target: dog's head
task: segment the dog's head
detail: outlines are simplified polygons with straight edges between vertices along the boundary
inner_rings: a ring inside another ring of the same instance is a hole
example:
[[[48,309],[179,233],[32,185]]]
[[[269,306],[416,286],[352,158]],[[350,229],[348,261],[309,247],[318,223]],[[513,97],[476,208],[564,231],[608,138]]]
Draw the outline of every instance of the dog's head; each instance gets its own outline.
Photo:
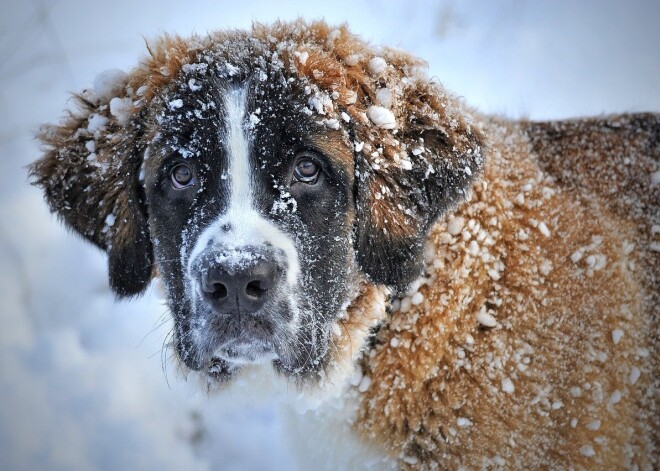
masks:
[[[41,133],[46,155],[30,169],[37,185],[43,187],[51,207],[70,227],[108,253],[110,284],[119,297],[141,294],[155,274],[163,280],[175,325],[175,343],[180,359],[190,368],[224,379],[243,364],[268,361],[283,374],[309,380],[328,368],[354,359],[362,345],[339,349],[341,336],[363,340],[380,316],[369,312],[385,288],[402,290],[421,273],[426,231],[446,209],[462,199],[482,164],[482,137],[458,103],[424,75],[422,62],[402,52],[389,49],[375,50],[342,27],[333,30],[324,23],[298,23],[254,26],[251,32],[225,32],[188,39],[165,37],[150,48],[151,56],[129,74],[113,73],[100,76],[93,89],[77,96],[82,109]]]

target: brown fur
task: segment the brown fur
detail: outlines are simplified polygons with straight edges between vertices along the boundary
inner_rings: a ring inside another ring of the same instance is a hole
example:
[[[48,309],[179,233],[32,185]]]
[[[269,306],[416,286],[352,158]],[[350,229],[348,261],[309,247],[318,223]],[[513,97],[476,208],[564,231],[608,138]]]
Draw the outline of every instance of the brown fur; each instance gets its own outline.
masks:
[[[31,168],[37,184],[45,188],[49,205],[75,230],[111,254],[111,279],[131,281],[122,294],[139,293],[151,277],[151,252],[137,175],[147,141],[156,129],[148,109],[177,79],[184,64],[193,63],[206,52],[222,53],[225,61],[241,60],[222,44],[233,41],[252,41],[260,53],[277,54],[288,73],[334,98],[323,117],[336,118],[345,132],[328,132],[328,141],[318,144],[348,171],[356,171],[356,214],[345,216],[354,221],[358,263],[370,281],[360,280],[359,295],[332,340],[337,364],[347,370],[359,355],[364,374],[371,378],[371,387],[363,394],[356,426],[362,436],[401,460],[400,466],[423,469],[500,466],[512,469],[586,467],[651,469],[658,462],[658,236],[660,188],[650,184],[650,174],[659,170],[660,117],[655,114],[558,123],[516,123],[488,117],[473,119],[462,104],[418,71],[425,63],[398,50],[374,49],[341,26],[335,30],[322,22],[298,22],[254,26],[251,32],[228,31],[189,39],[167,36],[149,47],[150,56],[129,75],[124,95],[134,100],[133,121],[121,126],[108,111],[108,103],[80,96],[81,111],[41,134],[47,153]],[[396,130],[373,126],[366,113],[384,86],[392,92],[391,110],[396,120]],[[395,300],[389,318],[385,309],[386,285],[401,289],[418,275],[426,238],[426,264],[423,277],[402,300]],[[437,217],[467,196],[462,192],[480,172],[483,148],[488,151],[482,179],[472,185],[472,194],[455,212],[436,224]],[[94,113],[107,117],[110,123],[95,135],[85,129]],[[381,56],[388,65],[383,72],[371,73],[368,61]],[[375,343],[363,351],[370,330],[380,324]],[[90,159],[87,141],[96,142],[96,159]],[[104,224],[108,214],[117,214],[115,225]]]
[[[657,169],[660,121],[656,115],[557,124],[511,123],[488,119],[483,124],[492,141],[483,180],[474,186],[471,198],[448,218],[464,218],[465,224],[457,235],[449,235],[446,221],[437,224],[430,233],[425,284],[420,289],[425,301],[406,312],[393,312],[390,322],[379,331],[375,357],[366,357],[362,366],[373,382],[362,401],[360,429],[367,438],[383,443],[417,469],[469,468],[499,464],[512,469],[585,467],[650,469],[658,463],[658,388],[658,253],[650,250],[651,224],[658,224],[658,188],[650,186],[650,173]],[[474,316],[482,310],[491,313],[497,321],[496,328],[481,327]],[[589,267],[588,255],[605,255],[606,265],[598,270]],[[590,245],[602,238],[575,263],[570,257],[580,249]],[[634,366],[642,374],[633,385],[629,379]],[[507,377],[516,389],[509,394],[502,389]],[[615,346],[612,332],[618,328],[625,333]],[[476,240],[479,246],[476,256],[470,254],[469,243]],[[555,140],[557,131],[565,126],[565,140]],[[590,136],[586,144],[576,145],[577,136]],[[551,233],[547,237],[538,228],[543,221]],[[469,419],[471,425],[462,427],[457,424],[459,418]]]

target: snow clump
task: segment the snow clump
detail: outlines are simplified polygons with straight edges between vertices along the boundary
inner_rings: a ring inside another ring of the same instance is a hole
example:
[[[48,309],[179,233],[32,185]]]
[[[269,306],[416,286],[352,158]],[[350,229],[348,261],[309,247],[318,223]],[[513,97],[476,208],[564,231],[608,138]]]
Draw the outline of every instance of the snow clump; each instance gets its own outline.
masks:
[[[515,387],[512,381],[507,377],[506,377],[502,379],[501,383],[502,391],[503,391],[508,394],[512,394],[515,390]]]
[[[580,453],[585,456],[587,457],[591,457],[595,455],[595,451],[594,451],[593,447],[589,446],[584,446],[580,448]]]
[[[121,125],[127,124],[130,119],[131,115],[132,107],[132,100],[129,98],[120,98],[116,97],[111,99],[109,104],[110,108],[110,113],[116,118],[117,122]]]
[[[97,75],[93,82],[93,90],[95,95],[103,101],[109,101],[113,98],[121,95],[124,89],[128,77],[126,73],[119,69],[109,69]]]
[[[459,417],[457,420],[457,425],[460,427],[467,427],[472,426],[473,422],[469,419],[464,417]]]
[[[396,122],[394,114],[389,110],[383,107],[373,105],[375,106],[370,106],[367,110],[367,115],[370,120],[378,127],[385,129],[394,129],[396,126]]]
[[[183,106],[183,102],[182,99],[173,99],[175,100],[171,100],[168,104],[168,108],[173,111],[182,107]]]
[[[391,108],[392,104],[392,91],[388,88],[380,88],[376,93],[376,99],[378,103],[382,106],[386,108]]]
[[[369,61],[368,68],[371,75],[376,76],[381,75],[385,71],[387,67],[387,63],[383,58],[379,57],[374,57]]]
[[[109,121],[106,117],[99,114],[93,114],[88,118],[88,123],[87,130],[92,134],[101,129],[105,127]]]
[[[492,328],[497,326],[497,322],[495,318],[489,313],[483,310],[476,314],[476,319],[479,324],[483,326]]]
[[[353,55],[349,55],[344,58],[344,63],[348,66],[354,66],[358,64],[359,60],[359,56],[356,54],[351,54]]]

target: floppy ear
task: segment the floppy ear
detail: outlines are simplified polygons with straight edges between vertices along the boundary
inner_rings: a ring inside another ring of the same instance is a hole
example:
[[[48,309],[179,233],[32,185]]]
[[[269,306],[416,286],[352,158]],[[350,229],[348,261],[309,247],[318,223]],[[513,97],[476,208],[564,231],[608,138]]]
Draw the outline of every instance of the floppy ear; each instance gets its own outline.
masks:
[[[373,107],[367,111],[370,121],[365,120],[356,127],[357,140],[365,143],[357,153],[356,177],[357,226],[355,239],[357,258],[362,270],[372,281],[403,290],[421,274],[425,239],[429,228],[444,212],[464,199],[474,178],[478,175],[483,164],[482,150],[484,139],[482,133],[471,124],[471,119],[459,104],[438,85],[423,78],[407,79],[401,84],[388,82],[388,88],[400,91],[391,107],[392,115],[384,128],[377,125],[383,121],[373,114],[384,110]],[[392,116],[396,121],[396,132],[390,131]]]
[[[81,110],[67,116],[60,124],[43,127],[39,136],[44,145],[44,156],[30,166],[30,174],[34,184],[42,188],[50,208],[69,227],[108,254],[109,280],[112,288],[119,297],[136,295],[144,291],[151,278],[153,254],[147,223],[147,217],[142,188],[138,180],[144,149],[140,143],[141,121],[139,114],[134,113],[131,99],[116,97],[111,100],[96,96],[90,91],[74,97]]]

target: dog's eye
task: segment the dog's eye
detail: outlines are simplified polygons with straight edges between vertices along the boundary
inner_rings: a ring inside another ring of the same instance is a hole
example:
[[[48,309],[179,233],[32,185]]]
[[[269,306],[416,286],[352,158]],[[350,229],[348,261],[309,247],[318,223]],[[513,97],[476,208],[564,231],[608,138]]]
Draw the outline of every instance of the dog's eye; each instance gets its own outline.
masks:
[[[320,166],[312,160],[308,158],[302,157],[297,163],[294,170],[294,175],[297,181],[305,183],[312,184],[316,183],[320,170]]]
[[[177,189],[182,189],[193,185],[194,183],[193,174],[191,170],[188,165],[183,164],[179,164],[172,169],[171,174],[171,179],[173,187]]]

